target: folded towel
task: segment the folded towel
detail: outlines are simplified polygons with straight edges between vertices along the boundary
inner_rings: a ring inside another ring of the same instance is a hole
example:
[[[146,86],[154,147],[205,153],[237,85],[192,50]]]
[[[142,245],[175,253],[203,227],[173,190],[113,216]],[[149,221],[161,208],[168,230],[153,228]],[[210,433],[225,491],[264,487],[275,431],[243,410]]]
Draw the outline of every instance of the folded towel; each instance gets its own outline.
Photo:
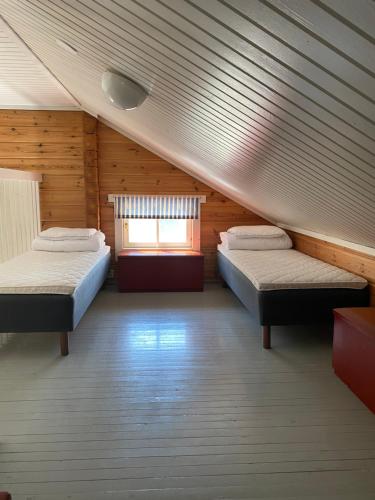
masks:
[[[93,236],[98,232],[95,228],[67,228],[53,227],[43,231],[39,234],[39,238],[49,240],[55,241],[70,240],[87,240]]]
[[[105,246],[105,236],[101,231],[96,231],[96,233],[88,239],[58,240],[50,240],[37,237],[32,243],[32,250],[55,252],[94,252],[98,251]]]
[[[286,234],[284,230],[276,226],[266,225],[254,225],[252,226],[238,226],[229,228],[227,232],[231,234],[237,238],[245,239],[252,238],[260,238],[258,237],[267,238],[277,238],[282,236]]]

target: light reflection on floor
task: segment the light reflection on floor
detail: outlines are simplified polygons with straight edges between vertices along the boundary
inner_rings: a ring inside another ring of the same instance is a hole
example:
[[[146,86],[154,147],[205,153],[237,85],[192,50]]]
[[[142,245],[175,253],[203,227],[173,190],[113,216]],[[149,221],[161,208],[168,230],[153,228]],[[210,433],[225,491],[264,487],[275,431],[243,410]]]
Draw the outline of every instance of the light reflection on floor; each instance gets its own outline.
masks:
[[[129,347],[139,350],[146,349],[174,349],[184,347],[186,344],[186,339],[187,329],[186,325],[180,325],[171,327],[165,326],[157,326],[153,328],[127,328],[128,336],[123,338],[128,346]]]

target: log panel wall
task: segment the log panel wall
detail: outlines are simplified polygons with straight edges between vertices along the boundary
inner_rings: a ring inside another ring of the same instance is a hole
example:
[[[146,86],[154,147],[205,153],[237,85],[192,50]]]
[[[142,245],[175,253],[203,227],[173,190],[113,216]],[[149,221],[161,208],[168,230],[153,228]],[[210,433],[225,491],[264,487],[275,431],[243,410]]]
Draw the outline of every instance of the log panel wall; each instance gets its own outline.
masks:
[[[219,241],[219,232],[224,231],[234,225],[257,224],[268,224],[268,222],[164,160],[102,123],[98,123],[98,154],[100,201],[101,227],[107,236],[108,243],[114,248],[114,223],[113,204],[108,203],[107,198],[108,194],[122,193],[137,194],[199,194],[207,196],[207,202],[201,205],[201,248],[205,256],[205,280],[213,280],[217,278],[216,265],[216,246]]]
[[[358,252],[320,239],[294,232],[288,231],[292,239],[296,249],[304,253],[328,263],[347,270],[353,273],[361,276],[368,280],[370,287],[370,295],[371,305],[375,306],[375,257]]]
[[[26,170],[43,173],[43,181],[40,186],[41,216],[42,229],[53,226],[65,226],[84,227],[88,224],[96,226],[98,222],[97,214],[98,206],[95,200],[98,195],[98,187],[95,183],[96,155],[96,120],[79,111],[38,111],[16,110],[0,110],[0,167]]]
[[[43,182],[40,187],[42,228],[54,226],[99,227],[101,217],[101,227],[107,235],[108,243],[114,247],[113,206],[106,201],[108,193],[171,194],[203,194],[207,196],[207,203],[202,205],[201,245],[206,257],[206,279],[214,279],[216,275],[216,246],[219,239],[218,233],[236,224],[261,224],[267,222],[191,176],[83,112],[52,111],[0,110],[0,167],[34,171],[43,174]],[[365,277],[370,283],[372,305],[375,305],[375,258],[305,235],[289,232],[297,249],[307,254]]]

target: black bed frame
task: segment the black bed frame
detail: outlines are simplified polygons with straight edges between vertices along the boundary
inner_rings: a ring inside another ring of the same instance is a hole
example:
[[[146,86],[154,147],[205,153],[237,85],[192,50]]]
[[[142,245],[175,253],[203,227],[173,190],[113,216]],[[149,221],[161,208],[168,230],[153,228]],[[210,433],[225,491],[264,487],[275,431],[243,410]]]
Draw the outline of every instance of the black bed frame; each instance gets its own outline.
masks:
[[[241,301],[255,319],[262,326],[263,346],[266,350],[271,348],[271,325],[307,324],[333,321],[333,308],[348,307],[360,307],[369,305],[369,286],[362,289],[334,288],[298,289],[290,289],[261,291],[257,290],[250,280],[220,252],[218,252],[218,267],[224,286],[228,286]]]
[[[68,332],[73,331],[76,325],[74,319],[74,310],[75,306],[73,296],[69,295],[55,294],[0,294],[0,332],[9,332],[13,333],[28,332],[58,332],[60,336],[60,345],[61,355],[66,356],[69,352]]]
[[[69,355],[69,333],[74,330],[104,283],[110,267],[110,255],[109,253],[91,269],[76,289],[72,295],[58,294],[0,294],[0,333],[39,332],[59,332],[61,356]]]

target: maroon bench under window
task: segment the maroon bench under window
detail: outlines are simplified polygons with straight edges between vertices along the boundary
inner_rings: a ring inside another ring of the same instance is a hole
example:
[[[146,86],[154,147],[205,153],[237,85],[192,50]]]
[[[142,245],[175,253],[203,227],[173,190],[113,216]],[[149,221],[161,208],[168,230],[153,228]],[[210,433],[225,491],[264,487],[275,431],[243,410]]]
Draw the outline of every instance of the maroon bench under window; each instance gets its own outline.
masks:
[[[120,292],[148,292],[155,291],[159,292],[176,291],[203,291],[204,267],[204,255],[200,252],[189,250],[124,250],[118,253],[117,283]]]

